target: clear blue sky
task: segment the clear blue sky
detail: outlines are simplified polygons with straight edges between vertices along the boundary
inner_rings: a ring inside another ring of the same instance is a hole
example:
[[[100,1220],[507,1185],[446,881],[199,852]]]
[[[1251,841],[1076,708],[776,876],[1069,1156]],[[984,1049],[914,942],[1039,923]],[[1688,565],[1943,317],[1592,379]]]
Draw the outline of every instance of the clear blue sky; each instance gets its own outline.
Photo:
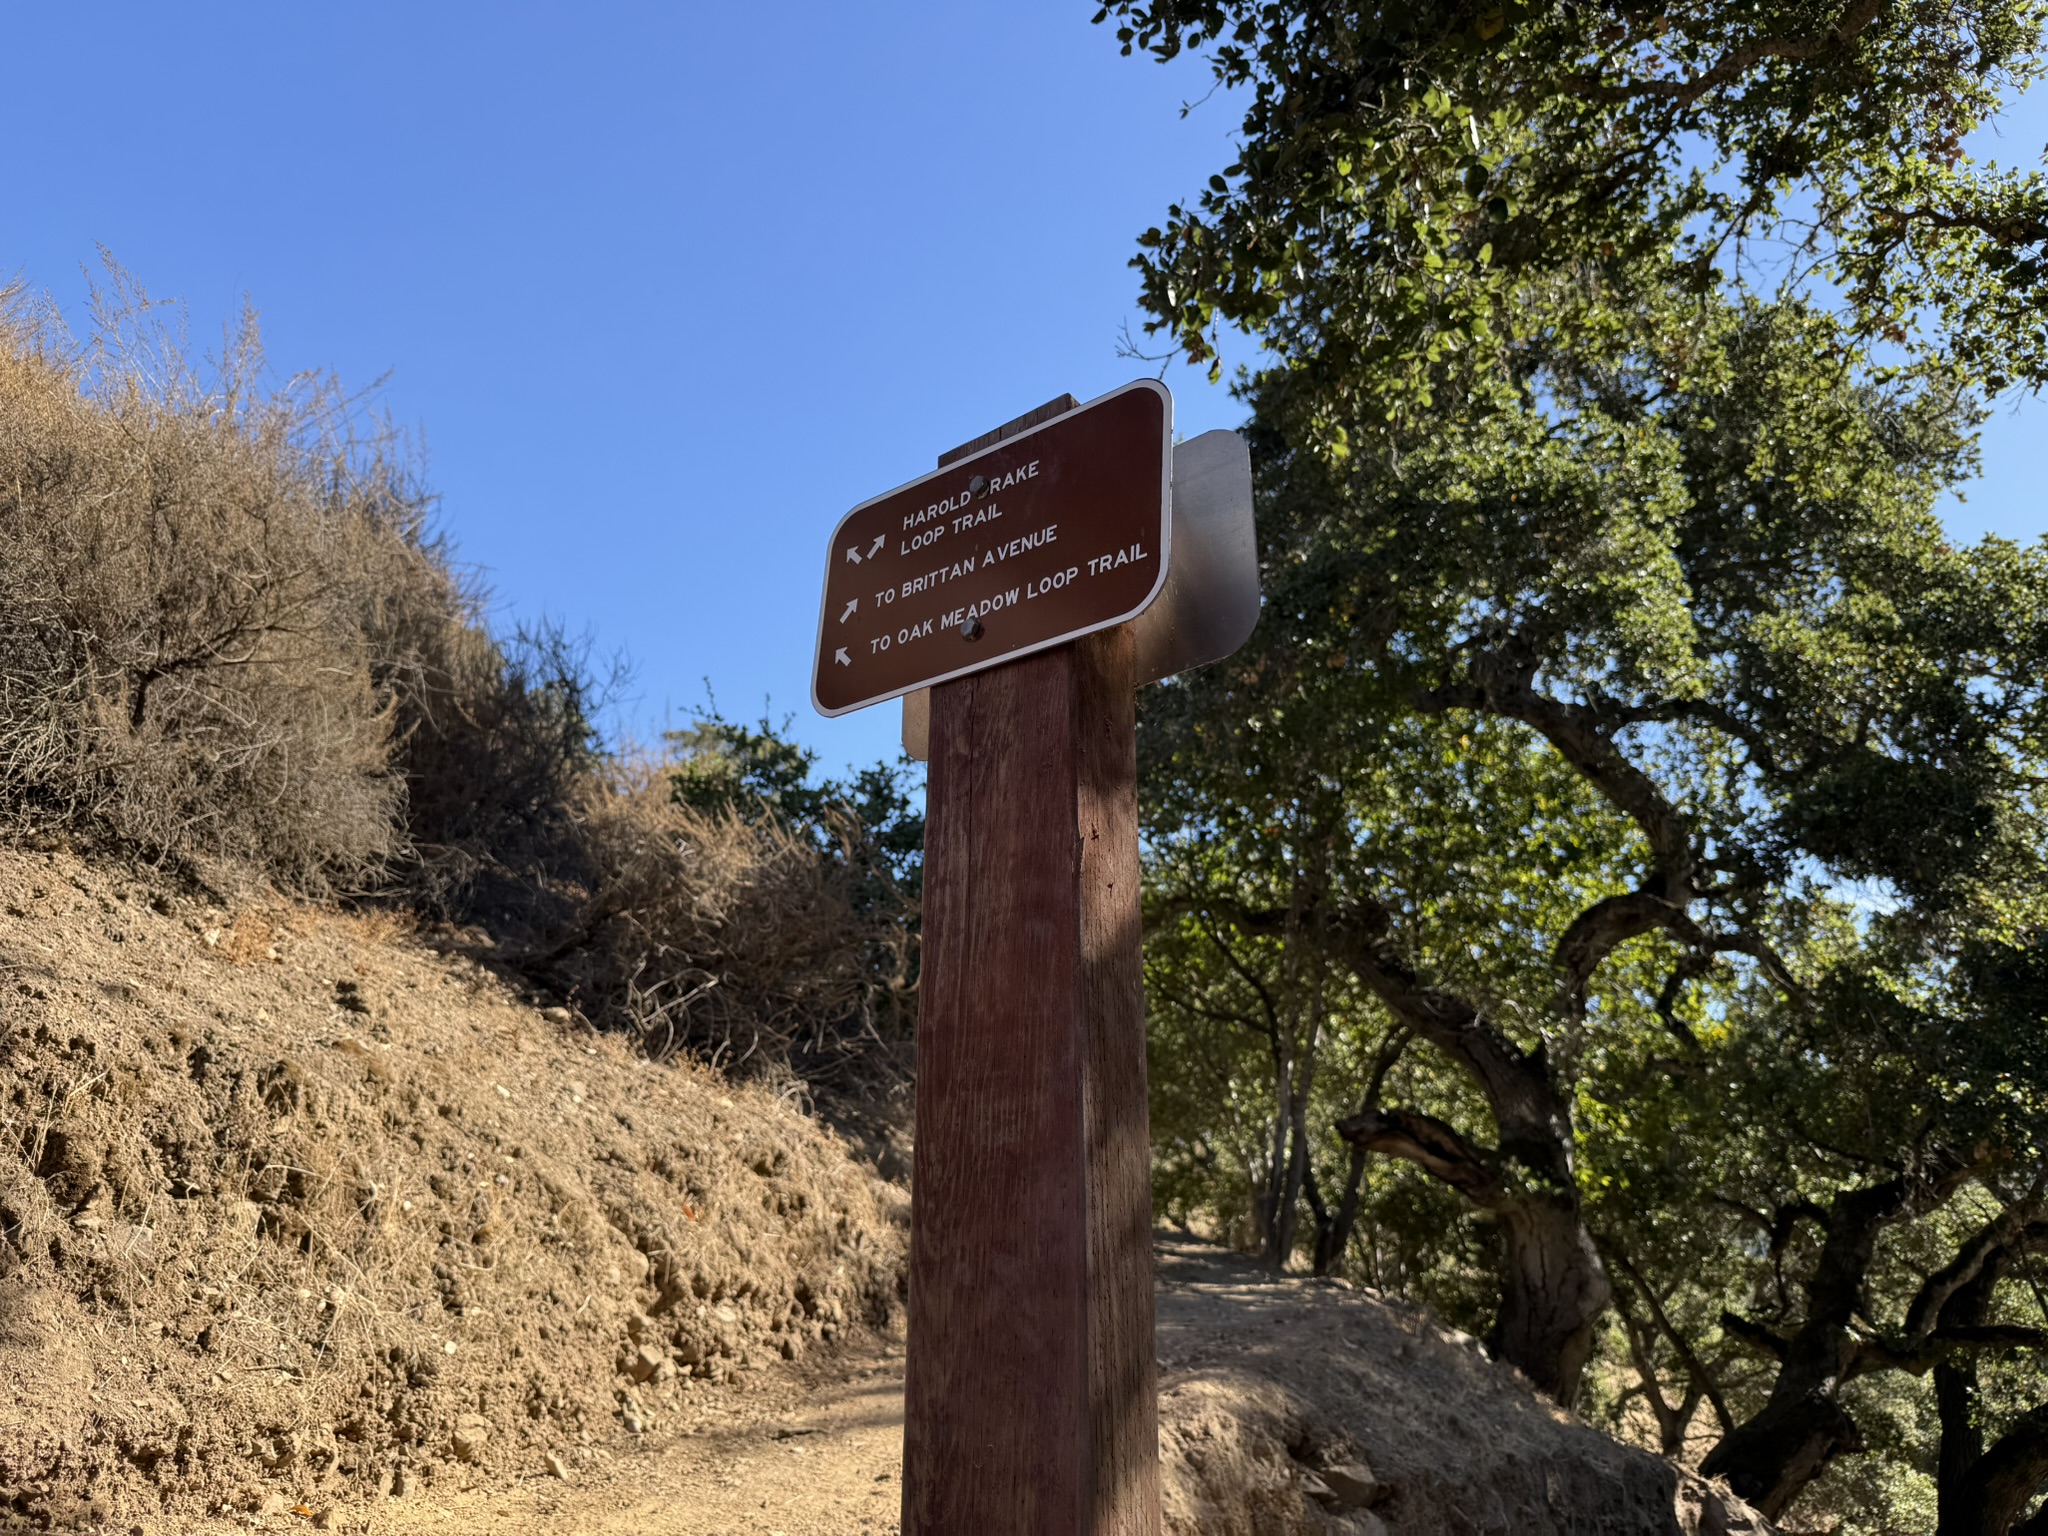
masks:
[[[1228,161],[1237,111],[1221,97],[1182,120],[1180,102],[1208,89],[1202,68],[1124,60],[1086,3],[895,0],[888,5],[125,5],[11,7],[0,132],[14,149],[0,215],[0,274],[16,271],[75,311],[96,245],[104,245],[156,295],[184,300],[201,339],[253,298],[277,369],[331,368],[356,385],[389,373],[385,404],[425,434],[446,530],[495,587],[500,622],[548,612],[631,654],[638,694],[623,723],[645,735],[688,716],[709,677],[728,713],[795,712],[797,733],[838,766],[894,751],[895,705],[828,722],[809,713],[806,686],[825,536],[847,507],[928,469],[936,453],[1066,389],[1086,399],[1145,371],[1115,355],[1120,326],[1136,321],[1131,238]],[[1987,435],[1987,480],[1951,518],[1960,533],[2042,534],[2048,410],[2034,403]],[[1190,434],[1239,420],[1236,404],[1190,369],[1174,369],[1179,429]],[[2009,128],[2001,157],[2037,162],[2048,116],[2036,99]]]

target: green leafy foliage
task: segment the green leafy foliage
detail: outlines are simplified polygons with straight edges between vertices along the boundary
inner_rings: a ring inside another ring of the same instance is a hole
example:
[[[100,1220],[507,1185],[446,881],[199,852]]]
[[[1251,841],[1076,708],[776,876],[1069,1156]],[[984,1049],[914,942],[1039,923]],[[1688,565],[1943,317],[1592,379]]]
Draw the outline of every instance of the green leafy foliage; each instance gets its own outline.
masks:
[[[887,885],[889,893],[868,889],[871,901],[907,899],[913,906],[921,893],[924,821],[917,766],[907,757],[859,768],[848,778],[815,780],[817,753],[788,739],[789,719],[778,725],[765,716],[752,726],[726,719],[712,703],[682,730],[669,733],[673,794],[677,803],[708,814],[735,810],[745,816],[772,816],[860,864],[865,886]]]
[[[854,919],[865,933],[863,966],[871,1014],[886,1016],[890,1039],[907,1043],[913,1021],[919,976],[924,835],[924,811],[918,768],[908,757],[861,767],[846,779],[816,777],[817,753],[788,739],[789,719],[778,724],[765,716],[751,726],[727,719],[712,702],[682,731],[670,733],[667,771],[672,802],[699,814],[768,824],[810,844],[840,878]],[[842,1122],[857,1123],[874,1116],[833,1105]],[[900,1098],[908,1070],[906,1058],[902,1074],[887,1085],[887,1094]],[[898,1102],[880,1118],[894,1122],[908,1110]]]
[[[1543,337],[1598,346],[1614,307],[1657,303],[1679,322],[1688,299],[1729,283],[1831,281],[1843,295],[1851,334],[1905,343],[1925,316],[1936,323],[1923,339],[1975,366],[1994,392],[2010,381],[2039,385],[2048,361],[2041,311],[2048,271],[2048,184],[2039,173],[1972,164],[1961,141],[2039,73],[2043,9],[2037,0],[1945,4],[1766,0],[1751,4],[1497,4],[1490,0],[1327,7],[1244,0],[1120,0],[1101,9],[1126,53],[1206,52],[1218,81],[1246,100],[1239,158],[1141,239],[1142,298],[1154,329],[1195,362],[1212,363],[1219,322],[1254,330],[1283,366],[1314,378],[1312,428],[1327,450],[1344,451],[1358,421],[1464,403],[1499,405],[1512,396],[1516,351]]]
[[[1255,331],[1272,365],[1241,380],[1258,474],[1266,616],[1245,653],[1151,694],[1143,712],[1162,1200],[1283,1261],[1367,1267],[1475,1322],[1535,1381],[1671,1451],[1706,1460],[1764,1508],[1871,1530],[1939,1496],[1943,1513],[2027,1450],[2039,1393],[2015,1387],[2040,1342],[2047,1072],[2036,966],[2048,917],[2044,685],[2048,670],[2048,549],[1949,543],[1932,509],[1972,469],[1982,399],[2043,372],[2038,318],[1990,302],[2001,273],[2035,258],[2041,182],[1967,163],[1959,139],[2036,72],[2040,13],[2031,7],[1328,8],[1163,1],[1109,6],[1127,51],[1203,50],[1248,107],[1240,159],[1139,244],[1144,301],[1160,333],[1205,365],[1222,322]]]

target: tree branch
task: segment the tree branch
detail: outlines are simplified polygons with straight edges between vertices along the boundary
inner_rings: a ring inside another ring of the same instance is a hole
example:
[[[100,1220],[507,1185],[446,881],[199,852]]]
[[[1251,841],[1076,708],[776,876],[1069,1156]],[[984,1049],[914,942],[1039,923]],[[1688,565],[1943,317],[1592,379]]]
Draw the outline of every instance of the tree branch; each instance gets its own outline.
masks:
[[[1476,1006],[1453,992],[1424,983],[1389,936],[1389,913],[1381,903],[1367,899],[1328,915],[1324,941],[1404,1028],[1443,1051],[1469,1074],[1486,1098],[1502,1135],[1502,1152],[1518,1158],[1547,1179],[1570,1181],[1568,1120],[1550,1082],[1548,1067],[1541,1052],[1525,1052],[1490,1023]],[[1283,910],[1251,907],[1224,897],[1210,897],[1201,902],[1168,903],[1218,913],[1247,934],[1284,934],[1290,916]]]
[[[1642,889],[1600,900],[1576,917],[1553,949],[1553,961],[1561,972],[1560,991],[1570,1016],[1583,1017],[1590,978],[1607,956],[1627,940],[1661,929],[1672,931],[1689,944],[1704,945],[1708,940],[1682,907],[1651,890]]]
[[[1756,960],[1771,979],[1796,1005],[1809,1010],[1813,1007],[1812,995],[1793,975],[1788,964],[1768,942],[1745,930],[1712,935],[1708,945],[1717,952],[1745,954]]]
[[[1342,959],[1397,1020],[1465,1068],[1485,1096],[1501,1136],[1501,1150],[1550,1182],[1568,1187],[1572,1180],[1569,1117],[1552,1084],[1543,1051],[1525,1052],[1486,1019],[1477,1007],[1449,990],[1424,984],[1385,933],[1382,909],[1372,909],[1331,927],[1330,938]]]
[[[1692,1056],[1697,1057],[1701,1051],[1700,1042],[1689,1026],[1677,1016],[1677,1005],[1687,983],[1707,973],[1713,963],[1710,956],[1693,951],[1682,956],[1660,990],[1655,1009],[1668,1031]]]
[[[1735,81],[1758,64],[1771,59],[1795,62],[1809,60],[1852,45],[1883,11],[1883,0],[1855,0],[1826,31],[1801,38],[1763,38],[1731,49],[1707,71],[1683,79],[1638,81],[1618,87],[1597,79],[1581,79],[1575,88],[1589,99],[1609,103],[1622,103],[1638,99],[1659,99],[1687,107],[1712,90]]]
[[[1973,1282],[1992,1259],[2048,1245],[2048,1222],[2031,1220],[2038,1208],[2033,1202],[2041,1187],[2038,1179],[2029,1199],[1999,1213],[1962,1244],[1953,1261],[1927,1278],[1908,1309],[1904,1333],[1909,1340],[1925,1339],[1935,1334],[1943,1308],[1954,1295]]]
[[[2048,1349],[2048,1330],[2012,1325],[1958,1325],[1944,1328],[1911,1345],[1876,1339],[1861,1341],[1845,1377],[1851,1378],[1886,1369],[1898,1370],[1917,1377],[1956,1354],[1989,1349]]]
[[[1622,1320],[1631,1358],[1639,1380],[1638,1390],[1658,1423],[1661,1451],[1668,1456],[1674,1454],[1682,1444],[1684,1425],[1680,1418],[1680,1410],[1674,1408],[1665,1400],[1643,1325],[1617,1298],[1615,1310]]]
[[[1279,1009],[1268,987],[1245,966],[1233,950],[1207,920],[1207,912],[1197,907],[1195,913],[1204,933],[1228,965],[1253,992],[1258,999],[1267,1018],[1269,1035],[1276,1043],[1280,1032]]]
[[[1972,230],[2004,245],[2029,245],[2048,241],[2048,219],[2029,214],[2011,215],[1947,211],[1922,204],[1903,208],[1878,208],[1875,215],[1901,230],[1910,223],[1922,223],[1946,230]]]
[[[1719,1320],[1723,1330],[1745,1343],[1783,1362],[1789,1354],[1790,1344],[1784,1337],[1764,1326],[1729,1310],[1723,1310]]]
[[[1512,1195],[1496,1170],[1497,1155],[1475,1145],[1445,1122],[1415,1110],[1368,1110],[1336,1124],[1338,1134],[1353,1145],[1409,1160],[1488,1211],[1501,1211],[1513,1203]]]
[[[1715,1379],[1669,1317],[1659,1298],[1625,1253],[1609,1244],[1610,1251],[1643,1298],[1657,1327],[1671,1343],[1694,1381],[1710,1402],[1725,1434],[1734,1428],[1735,1422]]]
[[[1567,704],[1539,692],[1533,687],[1534,661],[1506,652],[1486,652],[1470,662],[1471,681],[1417,693],[1412,701],[1419,710],[1433,714],[1461,708],[1519,721],[1545,737],[1575,771],[1636,824],[1651,848],[1656,876],[1643,889],[1681,907],[1694,897],[1692,881],[1696,863],[1688,823],[1655,782],[1621,752],[1608,733],[1610,721],[1604,711],[1584,704]]]

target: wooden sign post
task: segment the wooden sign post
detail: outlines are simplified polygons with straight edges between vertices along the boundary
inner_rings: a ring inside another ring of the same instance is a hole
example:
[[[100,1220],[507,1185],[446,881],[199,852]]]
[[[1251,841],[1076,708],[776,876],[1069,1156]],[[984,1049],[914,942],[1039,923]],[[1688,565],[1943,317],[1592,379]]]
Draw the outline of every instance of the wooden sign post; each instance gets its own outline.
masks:
[[[1151,1536],[1159,1530],[1148,1138],[1141,966],[1135,746],[1135,647],[1127,624],[936,687],[932,693],[905,1434],[903,1536]],[[989,440],[1014,434],[1075,403],[1068,397],[1006,426]]]
[[[1234,651],[1258,615],[1248,462],[1234,436],[1188,456],[1190,555],[1168,623],[1134,625],[1168,589],[1172,480],[1171,403],[1162,386],[1144,380],[1082,406],[1068,395],[940,458],[940,471],[853,509],[833,532],[812,697],[827,715],[930,690],[921,712],[929,755],[903,1487],[902,1536],[1156,1536],[1160,1530],[1135,740],[1137,682]]]

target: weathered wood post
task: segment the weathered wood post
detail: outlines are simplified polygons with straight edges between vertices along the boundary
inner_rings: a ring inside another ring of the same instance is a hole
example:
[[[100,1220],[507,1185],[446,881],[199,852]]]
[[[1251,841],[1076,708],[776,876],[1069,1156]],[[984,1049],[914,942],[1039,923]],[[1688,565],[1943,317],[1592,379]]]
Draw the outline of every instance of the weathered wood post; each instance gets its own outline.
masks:
[[[1149,1174],[1137,842],[1134,637],[1128,623],[932,690],[905,1435],[903,1536],[1151,1536],[1159,1530]],[[1068,396],[940,460],[946,463],[1077,404]]]
[[[812,695],[828,716],[904,696],[906,731],[929,755],[903,1502],[903,1536],[1157,1536],[1159,1515],[1135,748],[1135,687],[1235,651],[1259,613],[1248,456],[1233,433],[1212,433],[1175,448],[1170,394],[1148,379],[1080,405],[1068,395],[940,458],[940,470],[854,508],[832,533]]]

